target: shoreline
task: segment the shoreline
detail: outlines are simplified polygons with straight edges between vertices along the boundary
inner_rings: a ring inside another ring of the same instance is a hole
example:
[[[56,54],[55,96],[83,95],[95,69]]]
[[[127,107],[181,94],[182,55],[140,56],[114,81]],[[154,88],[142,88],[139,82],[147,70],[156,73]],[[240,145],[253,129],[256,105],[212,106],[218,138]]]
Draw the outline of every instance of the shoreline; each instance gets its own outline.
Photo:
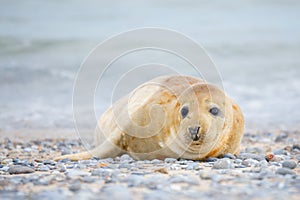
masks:
[[[63,139],[67,138],[74,139],[78,139],[80,138],[79,134],[76,129],[54,129],[47,128],[45,129],[28,129],[8,130],[4,130],[0,129],[0,140],[5,138],[21,140],[27,141],[31,139]],[[291,129],[281,128],[276,128],[272,127],[268,128],[249,128],[245,127],[244,134],[248,133],[261,134],[269,132],[271,132],[275,134],[278,134],[282,132],[295,132],[300,134],[300,128],[296,127],[290,128]],[[93,131],[95,130],[89,130],[87,129],[83,131],[83,134],[87,134],[93,136]]]

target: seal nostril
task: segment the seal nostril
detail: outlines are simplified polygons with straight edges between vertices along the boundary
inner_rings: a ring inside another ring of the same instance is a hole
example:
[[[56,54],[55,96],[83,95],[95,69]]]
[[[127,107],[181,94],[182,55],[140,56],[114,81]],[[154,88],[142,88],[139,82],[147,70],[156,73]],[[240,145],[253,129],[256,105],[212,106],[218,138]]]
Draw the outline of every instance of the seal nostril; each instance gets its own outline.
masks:
[[[198,134],[200,129],[200,126],[197,126],[193,127],[189,127],[188,129],[191,135],[191,139],[194,141],[198,141],[200,137],[199,136]]]
[[[200,127],[199,125],[197,128],[197,133],[199,133]]]

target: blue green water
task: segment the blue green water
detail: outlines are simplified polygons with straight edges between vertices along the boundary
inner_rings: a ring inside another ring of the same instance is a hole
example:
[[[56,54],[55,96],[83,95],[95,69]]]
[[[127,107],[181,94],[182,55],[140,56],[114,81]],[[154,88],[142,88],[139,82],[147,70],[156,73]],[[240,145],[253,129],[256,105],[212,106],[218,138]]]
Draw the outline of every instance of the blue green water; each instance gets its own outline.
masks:
[[[222,75],[225,91],[240,104],[245,114],[247,128],[298,128],[300,120],[299,104],[300,100],[300,1],[294,0],[270,0],[262,1],[256,0],[240,1],[236,0],[222,1],[118,1],[81,1],[77,0],[53,1],[30,1],[0,0],[0,129],[4,130],[41,129],[74,129],[74,124],[72,114],[72,96],[73,84],[76,73],[82,61],[97,44],[114,34],[131,29],[141,27],[159,27],[173,29],[188,35],[202,45],[213,59]],[[108,104],[104,102],[98,102],[103,111]],[[185,68],[181,68],[181,73],[188,73]]]

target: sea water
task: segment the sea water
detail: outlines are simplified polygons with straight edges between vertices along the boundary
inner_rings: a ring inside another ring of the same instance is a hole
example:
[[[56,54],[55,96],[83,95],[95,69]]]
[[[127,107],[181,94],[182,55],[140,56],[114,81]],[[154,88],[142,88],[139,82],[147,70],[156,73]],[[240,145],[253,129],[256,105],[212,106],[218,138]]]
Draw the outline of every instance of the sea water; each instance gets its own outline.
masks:
[[[179,1],[136,1],[81,1],[77,0],[53,1],[33,1],[1,0],[0,5],[0,129],[6,131],[44,129],[74,129],[72,97],[75,78],[80,66],[91,50],[101,42],[115,34],[132,29],[143,27],[158,27],[172,29],[187,35],[203,46],[216,65],[221,75],[225,91],[238,102],[244,112],[246,121],[246,127],[260,129],[276,128],[291,129],[299,128],[300,116],[299,108],[300,96],[300,1],[294,0],[261,1],[257,0],[240,1],[236,0],[222,1]],[[124,81],[116,96],[112,98],[110,93],[116,82],[112,81],[114,74],[123,75],[122,66],[131,65],[129,61],[136,60],[147,62],[160,63],[171,59],[174,64],[180,65],[181,61],[159,52],[144,51],[117,63],[103,79],[107,87],[96,97],[96,119],[100,116],[110,103],[134,87],[139,83],[156,75],[169,73],[167,68],[156,66],[154,72],[139,70],[131,80]],[[182,74],[193,74],[190,68],[183,64],[175,68]],[[88,127],[95,127],[87,115],[84,124]],[[87,105],[82,105],[82,114]]]

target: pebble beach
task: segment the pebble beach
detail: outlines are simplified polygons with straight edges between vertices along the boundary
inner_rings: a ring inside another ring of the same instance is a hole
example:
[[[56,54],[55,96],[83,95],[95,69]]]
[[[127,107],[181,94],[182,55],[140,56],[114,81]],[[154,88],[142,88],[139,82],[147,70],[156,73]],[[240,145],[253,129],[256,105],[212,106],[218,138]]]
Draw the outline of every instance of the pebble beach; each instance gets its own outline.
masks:
[[[106,199],[143,199],[147,200],[172,199],[201,199],[242,200],[246,199],[287,200],[300,199],[300,113],[297,109],[300,101],[300,58],[300,0],[276,1],[243,0],[211,1],[106,1],[91,0],[87,2],[75,0],[55,1],[42,1],[32,0],[24,1],[2,0],[0,8],[0,149],[0,200],[13,199]],[[102,114],[114,101],[127,94],[142,83],[158,76],[175,73],[202,78],[211,83],[222,83],[221,89],[236,101],[243,111],[246,130],[244,134],[239,155],[226,154],[219,158],[211,158],[201,161],[167,158],[163,160],[135,160],[128,155],[104,159],[95,158],[76,162],[67,159],[57,162],[52,159],[58,156],[85,151],[84,144],[91,144],[80,139],[75,132],[81,133],[83,138],[93,132],[98,120]],[[206,56],[202,56],[192,48],[184,51],[185,43],[178,39],[171,40],[168,35],[158,35],[147,32],[143,35],[144,41],[134,37],[132,42],[125,40],[112,42],[111,46],[97,56],[90,56],[106,47],[103,43],[129,31],[151,27],[175,31],[199,44]],[[77,84],[78,76],[82,70],[85,62],[87,75],[82,84]],[[208,56],[215,66],[207,71],[206,66]],[[141,44],[146,41],[145,48],[131,48],[132,44]],[[199,66],[192,60],[204,57]],[[93,96],[87,98],[86,91],[92,89]],[[105,73],[97,73],[99,69],[106,65]],[[204,66],[203,71],[195,69]],[[162,40],[157,46],[157,38]],[[170,49],[160,48],[170,45]],[[124,54],[116,54],[123,49]],[[103,65],[97,61],[106,61]],[[108,60],[112,55],[116,56],[112,59]]]
[[[85,150],[79,139],[31,139],[27,137],[26,141],[16,140],[9,137],[1,138],[0,143],[0,199],[138,199],[298,199],[300,194],[300,139],[300,131],[279,131],[274,133],[268,132],[261,132],[245,133],[242,142],[242,149],[239,155],[226,154],[221,158],[209,158],[204,161],[197,161],[169,158],[162,160],[135,160],[126,154],[115,158],[100,159],[96,158],[75,162],[67,159],[57,162],[52,160],[55,156],[78,152]]]

